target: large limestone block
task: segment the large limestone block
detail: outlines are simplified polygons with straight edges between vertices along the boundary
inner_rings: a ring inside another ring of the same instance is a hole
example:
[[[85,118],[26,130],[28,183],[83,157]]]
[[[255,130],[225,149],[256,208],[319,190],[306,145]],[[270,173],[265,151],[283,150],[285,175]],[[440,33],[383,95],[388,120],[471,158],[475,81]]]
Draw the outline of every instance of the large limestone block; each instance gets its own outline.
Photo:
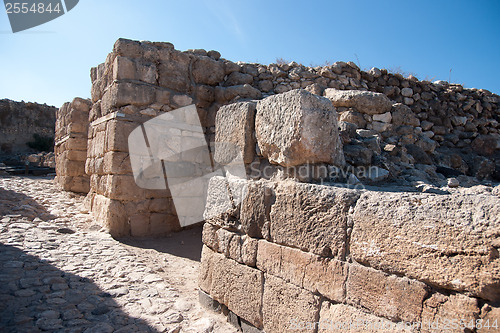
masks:
[[[68,149],[75,150],[86,150],[87,148],[87,140],[81,137],[75,137],[71,136],[65,143],[68,148]]]
[[[385,113],[391,111],[392,103],[386,95],[379,93],[369,91],[347,90],[339,90],[332,88],[326,88],[323,95],[328,98],[336,107],[350,107],[354,108],[359,112],[372,115]]]
[[[310,292],[300,288],[281,279],[265,273],[265,277],[262,312],[264,323],[264,331],[269,332],[316,332],[315,326],[305,327],[301,330],[296,330],[294,326],[296,323],[309,322],[315,322],[320,310],[320,298]]]
[[[102,98],[101,106],[102,114],[104,115],[110,112],[110,110],[127,105],[146,106],[154,103],[156,95],[156,90],[154,86],[136,81],[132,82],[126,81],[115,81],[107,90]]]
[[[318,185],[299,183],[292,181],[284,181],[277,184],[275,202],[271,208],[271,225],[270,234],[273,241],[280,244],[299,248],[305,251],[309,251],[322,256],[329,256],[340,259],[344,258],[346,250],[348,211],[359,197],[360,192],[355,190]]]
[[[115,120],[111,120],[106,123],[106,133],[104,138],[105,142],[105,152],[118,151],[128,153],[129,151],[129,146],[128,142],[129,136],[132,132],[135,129],[140,125],[134,122]],[[97,144],[96,150],[100,150],[98,148],[99,144]],[[100,138],[95,138],[98,140]]]
[[[486,194],[469,195],[463,194],[442,195],[407,193],[367,192],[358,200],[354,213],[354,225],[350,246],[351,256],[357,261],[390,273],[407,276],[443,288],[459,291],[467,291],[477,296],[493,301],[500,301],[500,260],[498,254],[500,231],[500,197]]]
[[[373,269],[358,265],[350,265],[347,283],[347,288],[346,300],[349,305],[361,306],[369,310],[374,314],[380,316],[396,321],[405,321],[410,322],[419,320],[422,309],[422,304],[427,294],[427,287],[424,283],[404,278],[389,275]]]
[[[336,110],[328,100],[322,97],[314,95],[303,89],[299,89],[268,97],[258,102],[255,124],[256,128],[256,135],[259,148],[263,156],[269,159],[271,163],[289,167],[308,163],[313,164],[322,162],[339,165],[344,164],[341,142],[339,136]]]
[[[245,265],[239,264],[233,260],[227,258],[223,255],[219,254],[204,246],[202,252],[202,261],[199,279],[199,285],[201,289],[211,295],[213,299],[227,306],[227,308],[256,327],[261,328],[263,323],[262,318],[263,273]]]
[[[384,318],[378,317],[372,314],[364,312],[354,307],[342,304],[333,304],[327,301],[322,301],[318,327],[318,332],[322,333],[333,332],[344,332],[360,333],[371,332],[375,333],[390,332],[411,332],[411,329],[405,329],[404,323],[396,323]]]
[[[347,263],[333,259],[325,259],[313,254],[296,249],[282,246],[262,240],[260,240],[257,250],[257,268],[264,272],[283,279],[288,282],[315,293],[319,293],[331,300],[337,302],[343,302],[345,299],[345,284],[347,277]]]
[[[221,107],[218,111],[216,117],[216,139],[215,160],[220,163],[225,164],[230,163],[235,157],[242,156],[244,163],[250,163],[254,160],[255,152],[255,145],[254,126],[256,106],[256,102],[240,102]],[[235,148],[238,148],[238,154],[235,154]]]

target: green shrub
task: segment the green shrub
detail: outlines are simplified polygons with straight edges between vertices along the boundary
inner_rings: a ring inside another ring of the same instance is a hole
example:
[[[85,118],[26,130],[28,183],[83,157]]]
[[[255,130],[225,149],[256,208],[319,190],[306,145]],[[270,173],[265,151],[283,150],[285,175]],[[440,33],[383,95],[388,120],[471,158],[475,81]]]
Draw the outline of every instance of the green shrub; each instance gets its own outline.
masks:
[[[33,138],[34,140],[27,143],[27,146],[37,151],[42,152],[48,152],[53,151],[54,147],[54,139],[55,138],[51,137],[42,136],[38,134],[33,134]]]

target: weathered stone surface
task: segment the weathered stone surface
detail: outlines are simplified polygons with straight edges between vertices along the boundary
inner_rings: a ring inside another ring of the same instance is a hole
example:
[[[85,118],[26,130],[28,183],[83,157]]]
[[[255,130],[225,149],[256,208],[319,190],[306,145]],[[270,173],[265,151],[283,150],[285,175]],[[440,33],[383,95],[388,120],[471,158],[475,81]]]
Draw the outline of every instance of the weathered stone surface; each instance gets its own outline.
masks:
[[[106,131],[105,136],[101,139],[103,139],[102,149],[104,149],[103,153],[112,151],[128,153],[129,149],[128,140],[130,133],[140,125],[134,122],[115,120],[111,120],[106,123]],[[98,147],[101,143],[96,142]]]
[[[391,112],[387,112],[382,114],[377,114],[373,115],[373,119],[374,121],[378,121],[384,123],[391,123],[392,119],[392,117]]]
[[[344,149],[345,160],[350,164],[356,166],[364,166],[371,165],[372,163],[373,151],[363,146],[359,145],[345,145],[343,149]]]
[[[202,253],[202,263],[200,271],[199,282],[200,288],[209,294],[217,301],[227,306],[233,312],[246,320],[256,327],[261,328],[263,323],[262,314],[263,273],[257,270],[244,265],[239,264],[232,260],[228,259],[221,254],[215,253],[204,245]]]
[[[258,238],[269,238],[270,226],[270,216],[271,206],[275,201],[274,187],[273,183],[263,180],[253,181],[248,182],[248,190],[247,194],[243,199],[241,208],[240,219],[242,230],[251,237]]]
[[[490,135],[480,135],[473,141],[471,146],[474,151],[482,155],[488,156],[493,154],[496,150],[500,149],[500,139],[498,136]]]
[[[397,103],[392,106],[392,123],[396,126],[401,126],[406,125],[416,127],[420,125],[420,121],[415,114],[409,107],[401,103]]]
[[[426,152],[420,146],[413,144],[408,144],[404,146],[410,155],[411,154],[414,158],[416,163],[421,164],[425,164],[429,165],[432,164],[432,160]]]
[[[192,57],[191,55],[180,51],[173,50],[166,53],[166,56],[160,64],[159,69],[159,85],[162,87],[169,88],[182,93],[187,92],[191,84],[189,76],[189,68]]]
[[[338,133],[337,115],[335,109],[327,99],[312,94],[304,90],[293,90],[286,93],[271,96],[257,103],[257,113],[255,122],[257,142],[262,155],[272,163],[290,167],[308,163],[315,163],[324,162],[339,165],[344,163],[341,144]]]
[[[352,123],[358,126],[358,128],[365,128],[367,123],[362,114],[358,112],[352,111],[345,111],[340,114],[340,116],[339,120],[347,122]]]
[[[276,189],[276,200],[271,209],[271,238],[274,242],[288,246],[296,247],[323,256],[331,256],[335,258],[343,258],[346,250],[347,228],[347,217],[349,209],[355,203],[359,196],[359,191],[347,189],[300,183],[289,181],[284,181],[279,183]]]
[[[253,76],[249,74],[246,74],[238,72],[232,72],[228,77],[224,84],[226,86],[230,86],[248,84],[252,84],[253,82]]]
[[[210,57],[204,56],[197,58],[193,65],[192,74],[194,79],[196,83],[200,83],[210,85],[215,85],[223,81],[225,75],[223,63],[210,58]]]
[[[257,240],[247,236],[228,231],[221,228],[216,231],[216,239],[218,243],[216,247],[220,253],[224,254],[225,256],[243,264],[250,266],[256,266],[257,248]]]
[[[247,181],[239,178],[215,176],[209,180],[205,210],[203,215],[206,220],[216,225],[231,229],[239,230],[240,226],[240,222],[239,220],[241,204],[247,193]]]
[[[130,161],[129,154],[124,152],[119,152],[111,151],[104,154],[103,163],[103,172],[106,174],[132,174],[132,169]]]
[[[410,332],[410,330],[405,330],[403,325],[398,326],[398,324],[386,319],[362,311],[354,307],[342,304],[333,304],[327,301],[322,301],[318,327],[318,332],[323,333],[338,331],[338,332],[345,331],[356,333],[373,332]]]
[[[96,220],[104,222],[104,226],[113,237],[122,237],[130,234],[130,226],[128,223],[128,219],[122,203],[116,200],[110,199],[102,195],[94,195],[92,201],[92,213]]]
[[[449,324],[448,332],[470,332],[469,328],[474,328],[470,326],[465,327],[465,324],[469,325],[472,321],[474,327],[478,316],[480,312],[477,299],[458,294],[454,294],[447,296],[437,292],[429,298],[425,300],[422,315],[422,332],[435,332],[437,327],[445,331],[444,325]]]
[[[482,309],[480,317],[483,321],[481,323],[481,327],[477,327],[477,331],[483,333],[488,332],[492,333],[496,333],[500,332],[500,307],[496,306],[492,306],[488,304],[485,304]]]
[[[244,98],[253,99],[259,99],[262,97],[262,93],[257,89],[248,84],[232,86],[226,88],[220,87],[216,87],[215,93],[216,95],[216,99],[221,102],[228,102],[234,99],[239,98],[246,99]]]
[[[134,58],[138,58],[142,56],[144,53],[143,54],[143,49],[140,42],[122,38],[119,38],[115,43],[114,45],[113,52],[117,54],[117,55]]]
[[[305,289],[314,293],[319,293],[331,300],[342,303],[345,299],[345,284],[347,277],[347,264],[343,262],[333,259],[325,259],[310,253],[261,240],[260,239],[257,254],[257,268],[264,272],[283,279],[288,282]]]
[[[419,320],[422,309],[422,303],[427,293],[426,286],[424,283],[394,276],[391,276],[380,271],[358,265],[350,265],[347,283],[347,287],[346,302],[351,305],[360,306],[369,310],[374,314],[380,316],[396,321],[405,321],[410,322]]]
[[[366,91],[348,90],[339,90],[332,88],[327,88],[324,92],[324,96],[331,100],[334,106],[339,107],[353,107],[359,112],[372,115],[385,113],[391,111],[392,104],[388,97],[384,94]]]
[[[217,234],[218,227],[210,223],[206,222],[203,226],[202,239],[203,243],[211,249],[216,252],[219,252],[219,242]]]
[[[495,245],[500,234],[500,197],[486,194],[470,195],[457,194],[447,195],[418,194],[414,193],[391,193],[369,192],[362,195],[358,201],[354,213],[354,226],[351,238],[350,249],[352,257],[357,261],[390,273],[400,274],[444,288],[459,291],[466,291],[483,298],[493,301],[500,300],[500,260]]]
[[[228,164],[236,158],[243,158],[244,163],[251,163],[255,155],[255,144],[254,127],[256,104],[255,102],[240,102],[221,107],[217,112],[216,121],[216,147],[214,159],[218,162],[224,164]],[[240,151],[234,151],[236,147]]]
[[[115,81],[108,89],[103,96],[101,104],[101,108],[103,111],[103,115],[109,113],[109,110],[127,105],[146,106],[152,104],[154,101],[156,94],[155,88],[150,85],[137,82],[119,81]]]
[[[268,274],[265,274],[262,314],[263,314],[264,330],[267,332],[285,332],[294,331],[294,324],[297,322],[313,322],[318,315],[320,306],[320,298],[305,290],[288,283],[281,279]],[[310,327],[299,331],[303,332],[316,332],[315,327]]]

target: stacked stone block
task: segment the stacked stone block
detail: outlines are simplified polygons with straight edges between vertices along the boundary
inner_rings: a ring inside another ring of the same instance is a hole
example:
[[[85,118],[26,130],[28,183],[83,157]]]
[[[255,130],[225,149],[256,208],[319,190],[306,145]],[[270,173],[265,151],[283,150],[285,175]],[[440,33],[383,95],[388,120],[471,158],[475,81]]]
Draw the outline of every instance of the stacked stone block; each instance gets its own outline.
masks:
[[[91,70],[93,107],[90,113],[89,148],[86,170],[91,177],[91,189],[89,200],[92,213],[116,236],[135,236],[160,235],[179,230],[180,226],[169,188],[164,189],[153,186],[144,188],[137,185],[132,173],[128,140],[130,134],[149,120],[173,110],[196,103],[198,115],[196,121],[204,128],[207,138],[214,137],[213,124],[215,116],[213,106],[215,85],[225,76],[224,62],[219,60],[217,54],[199,56],[175,50],[170,43],[155,43],[118,40],[113,51],[108,57],[105,63]],[[201,209],[205,202],[200,202]]]
[[[500,208],[500,197],[487,192],[480,194],[455,194],[443,196],[425,193],[393,193],[380,189],[376,191],[331,185],[325,186],[288,179],[251,179],[232,177],[215,177],[210,180],[203,233],[202,263],[199,276],[200,298],[202,302],[229,315],[230,320],[246,332],[289,332],[367,331],[428,332],[445,329],[443,325],[455,321],[469,324],[454,328],[458,332],[467,332],[471,323],[485,323],[497,313],[500,299],[500,267],[498,235]],[[233,114],[244,115],[252,110],[245,102],[221,108],[217,120],[243,152],[250,150],[261,159],[278,157],[275,161],[285,170],[302,164],[301,156],[312,156],[307,163],[342,163],[339,152],[330,150],[331,137],[321,136],[315,145],[303,145],[310,133],[301,118],[315,125],[336,109],[321,108],[322,98],[296,90],[277,96],[269,97],[256,104],[255,128],[240,125],[246,117],[240,117],[240,123],[231,120]],[[274,128],[271,135],[257,135],[256,149],[252,150],[254,141],[244,131],[266,133]],[[339,136],[335,122],[322,121],[325,130],[331,130],[333,136]],[[294,137],[297,141],[281,140],[297,128],[301,129]],[[287,114],[280,127],[269,120]],[[330,152],[328,162],[324,157],[325,150]],[[217,140],[227,140],[217,132]],[[310,150],[295,154],[305,147]],[[299,95],[303,102],[297,103]]]
[[[89,192],[90,188],[90,181],[89,177],[85,172],[85,165],[87,154],[88,119],[91,106],[91,101],[84,99],[76,98],[70,103],[66,103],[56,112],[55,145],[56,171],[57,175],[55,181],[65,190],[85,194]]]

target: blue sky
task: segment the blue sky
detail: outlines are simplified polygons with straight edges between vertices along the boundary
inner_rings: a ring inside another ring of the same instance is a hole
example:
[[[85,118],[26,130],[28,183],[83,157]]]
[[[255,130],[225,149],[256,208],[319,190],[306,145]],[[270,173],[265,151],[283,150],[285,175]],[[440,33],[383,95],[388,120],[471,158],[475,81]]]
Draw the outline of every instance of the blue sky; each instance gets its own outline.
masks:
[[[451,81],[468,87],[485,88],[500,95],[500,1],[443,1],[437,0],[404,1],[356,1],[237,1],[184,1],[154,0],[146,1],[116,0],[81,0],[75,8],[60,18],[24,32],[12,34],[5,10],[0,10],[0,98],[38,102],[58,106],[76,96],[90,97],[90,68],[104,61],[116,40],[121,37],[133,39],[172,42],[177,49],[201,48],[218,50],[224,58],[234,61],[258,62],[268,64],[279,58],[296,61],[306,65],[317,65],[337,61],[355,61],[363,69],[374,67],[396,69],[415,74],[419,79],[448,80],[451,70]]]

